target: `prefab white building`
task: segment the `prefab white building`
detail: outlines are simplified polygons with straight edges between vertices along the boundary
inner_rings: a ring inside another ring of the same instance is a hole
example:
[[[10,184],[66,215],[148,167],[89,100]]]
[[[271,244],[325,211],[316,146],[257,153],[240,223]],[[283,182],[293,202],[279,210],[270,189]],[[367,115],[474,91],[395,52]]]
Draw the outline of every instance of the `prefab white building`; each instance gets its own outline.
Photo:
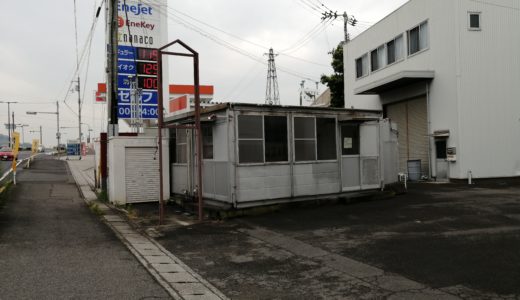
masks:
[[[284,202],[308,200],[327,197],[340,197],[346,193],[368,190],[379,190],[387,184],[397,182],[397,137],[388,120],[382,120],[380,111],[367,111],[329,108],[277,106],[225,103],[202,109],[203,169],[203,195],[205,203],[225,209],[250,207]],[[170,129],[170,162],[171,194],[177,199],[191,199],[197,188],[195,139],[193,129]],[[190,112],[164,119],[168,126],[194,123],[194,113]]]
[[[451,179],[513,177],[520,176],[520,0],[411,0],[348,43],[344,45],[345,91],[346,107],[357,109],[382,109],[385,116],[397,123],[401,172],[408,172],[411,163],[420,165],[422,176]]]

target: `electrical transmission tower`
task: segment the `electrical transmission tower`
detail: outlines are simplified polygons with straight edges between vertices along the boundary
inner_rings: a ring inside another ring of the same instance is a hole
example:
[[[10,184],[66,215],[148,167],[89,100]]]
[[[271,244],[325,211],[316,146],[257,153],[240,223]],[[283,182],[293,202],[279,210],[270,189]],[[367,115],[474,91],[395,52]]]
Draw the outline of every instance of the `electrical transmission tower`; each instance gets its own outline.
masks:
[[[267,80],[266,93],[265,104],[270,105],[280,105],[279,94],[279,90],[278,86],[276,69],[275,62],[275,55],[272,48],[270,48],[268,53],[264,54],[268,56],[268,67]]]

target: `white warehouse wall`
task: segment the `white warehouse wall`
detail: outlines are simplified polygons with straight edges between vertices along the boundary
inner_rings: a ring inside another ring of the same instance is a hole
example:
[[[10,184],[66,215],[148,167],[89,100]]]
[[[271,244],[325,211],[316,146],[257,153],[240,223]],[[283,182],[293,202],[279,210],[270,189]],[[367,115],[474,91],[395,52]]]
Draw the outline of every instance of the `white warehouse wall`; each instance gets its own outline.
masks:
[[[429,100],[430,134],[437,130],[450,130],[449,147],[457,147],[457,162],[450,163],[449,178],[466,178],[469,169],[475,177],[499,177],[520,175],[520,119],[520,29],[519,0],[491,0],[486,2],[512,7],[508,8],[465,0],[411,0],[347,44],[344,49],[345,69],[345,106],[360,109],[381,109],[381,104],[390,101],[407,100],[405,93],[374,95],[354,95],[354,90],[403,71],[435,71],[435,76],[429,87]],[[426,20],[429,24],[429,48],[392,65],[385,67],[359,79],[355,79],[355,59],[389,41],[402,33],[406,36],[406,31]],[[477,32],[468,31],[468,11],[481,11],[483,31]],[[496,45],[508,45],[506,49]],[[493,156],[500,157],[500,161],[492,158]]]
[[[460,41],[459,58],[460,56],[458,83],[459,87],[460,127],[461,132],[460,151],[463,155],[459,177],[465,177],[469,169],[475,177],[499,177],[520,176],[520,0],[499,0],[487,1],[501,6],[490,5],[467,0],[460,0],[458,5]],[[468,31],[468,11],[481,12],[481,31]]]

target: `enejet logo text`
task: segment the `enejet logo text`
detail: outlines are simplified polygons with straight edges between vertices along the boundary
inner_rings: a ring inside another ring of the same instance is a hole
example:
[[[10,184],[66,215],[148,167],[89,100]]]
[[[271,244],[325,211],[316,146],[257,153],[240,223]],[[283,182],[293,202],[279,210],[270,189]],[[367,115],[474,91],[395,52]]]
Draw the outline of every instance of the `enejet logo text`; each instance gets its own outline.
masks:
[[[146,6],[140,3],[136,4],[125,4],[120,0],[118,3],[118,11],[123,12],[129,12],[134,14],[135,15],[152,15],[152,7],[148,6]]]

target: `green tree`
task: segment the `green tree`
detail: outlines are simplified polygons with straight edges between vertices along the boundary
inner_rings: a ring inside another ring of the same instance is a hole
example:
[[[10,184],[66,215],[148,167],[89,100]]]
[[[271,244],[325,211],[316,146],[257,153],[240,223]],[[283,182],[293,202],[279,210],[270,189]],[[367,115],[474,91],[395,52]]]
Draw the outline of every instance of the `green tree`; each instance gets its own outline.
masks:
[[[337,107],[344,108],[344,75],[343,52],[343,42],[340,42],[338,46],[332,52],[332,60],[331,64],[335,74],[328,76],[323,74],[321,77],[321,83],[327,85],[331,92],[331,107]]]

